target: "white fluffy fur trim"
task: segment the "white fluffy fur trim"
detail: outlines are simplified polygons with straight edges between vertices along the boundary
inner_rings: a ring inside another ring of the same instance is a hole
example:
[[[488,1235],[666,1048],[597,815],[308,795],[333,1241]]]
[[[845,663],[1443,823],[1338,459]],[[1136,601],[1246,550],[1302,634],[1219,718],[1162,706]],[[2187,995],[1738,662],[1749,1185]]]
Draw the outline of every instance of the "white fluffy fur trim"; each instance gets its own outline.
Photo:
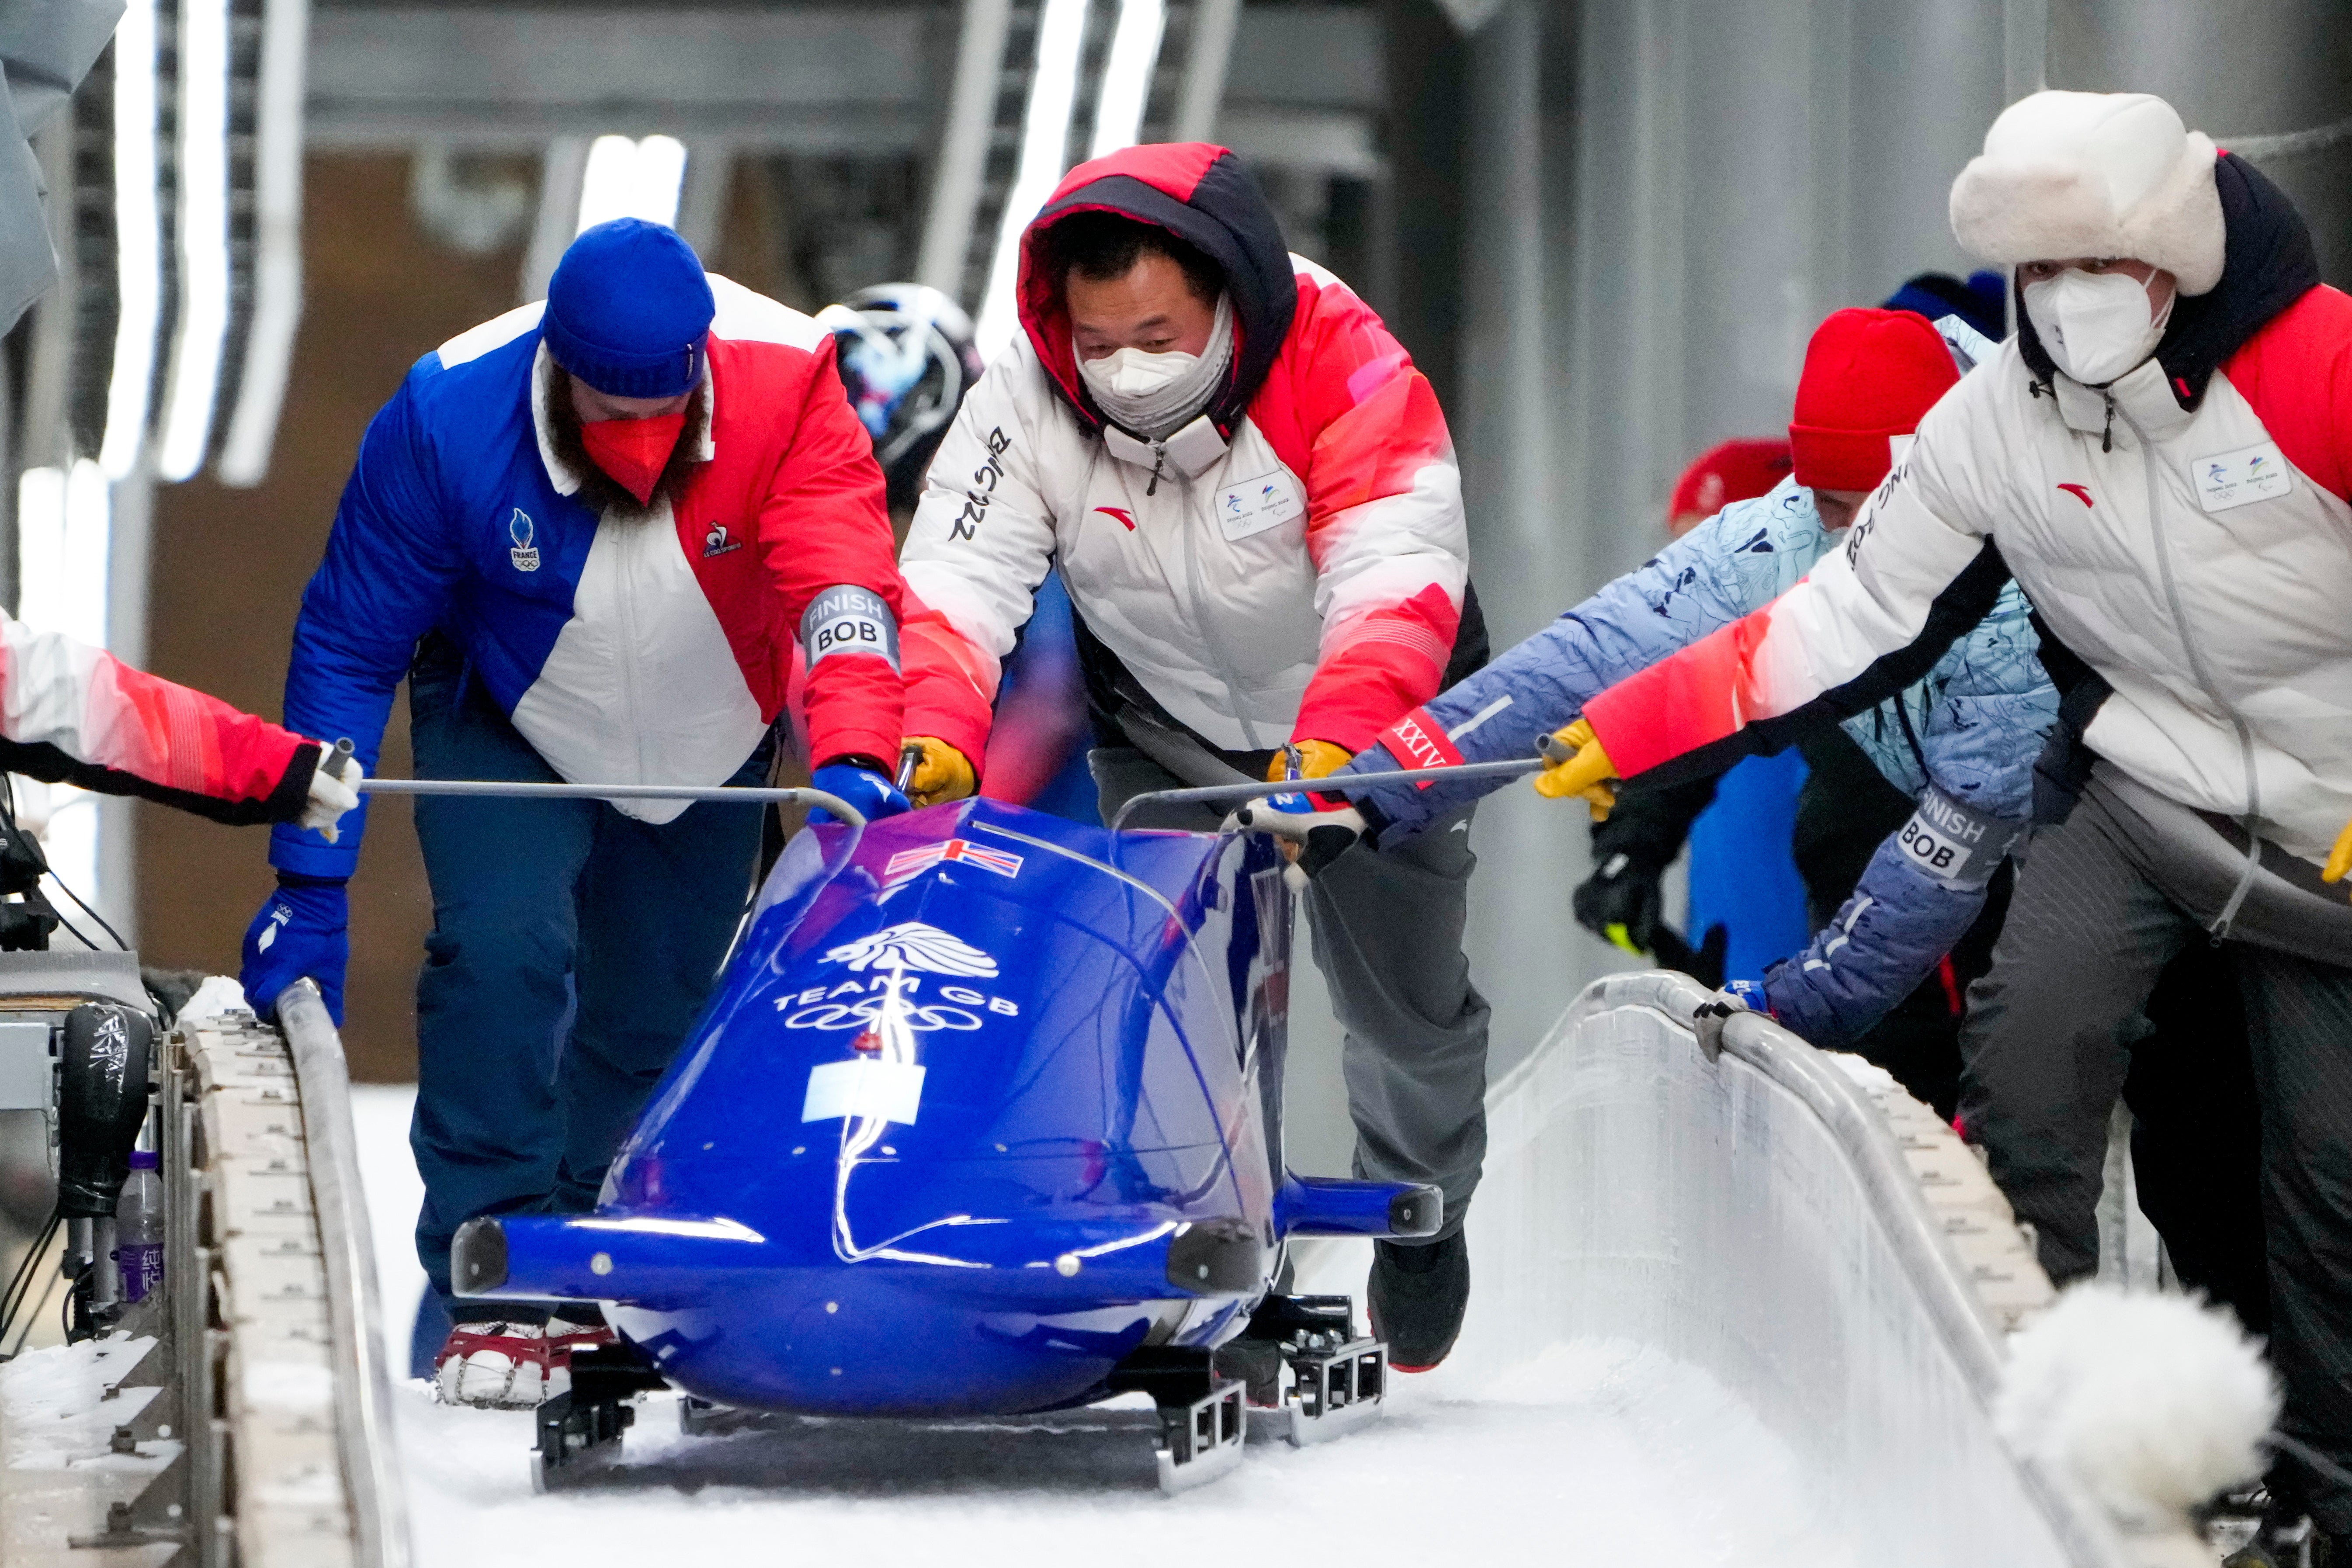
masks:
[[[2075,1478],[2125,1525],[2144,1530],[2165,1528],[2224,1488],[2253,1479],[2265,1468],[2261,1441],[2277,1420],[2280,1394],[2257,1346],[2226,1312],[2181,1295],[2126,1292],[2093,1282],[2070,1288],[2048,1313],[2011,1338],[2005,1380],[1994,1405],[1995,1426],[2014,1451]]]
[[[2052,91],[2033,95],[2005,110],[1988,133],[1984,152],[1966,165],[1951,189],[1949,212],[1954,235],[1965,249],[1997,264],[2096,256],[2140,259],[2174,273],[2184,296],[2208,293],[2222,276],[2225,233],[2214,176],[2215,147],[2205,134],[2185,131],[2169,105],[2147,94],[2089,94]]]

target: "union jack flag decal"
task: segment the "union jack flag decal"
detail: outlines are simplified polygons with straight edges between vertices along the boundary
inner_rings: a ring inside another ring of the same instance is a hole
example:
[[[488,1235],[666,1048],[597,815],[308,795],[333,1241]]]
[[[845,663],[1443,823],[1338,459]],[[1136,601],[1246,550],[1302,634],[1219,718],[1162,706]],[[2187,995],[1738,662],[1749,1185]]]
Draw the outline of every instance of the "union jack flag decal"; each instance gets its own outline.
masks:
[[[886,886],[900,883],[943,861],[970,864],[1009,878],[1016,876],[1023,863],[1023,856],[957,838],[898,852],[887,862],[884,880]]]

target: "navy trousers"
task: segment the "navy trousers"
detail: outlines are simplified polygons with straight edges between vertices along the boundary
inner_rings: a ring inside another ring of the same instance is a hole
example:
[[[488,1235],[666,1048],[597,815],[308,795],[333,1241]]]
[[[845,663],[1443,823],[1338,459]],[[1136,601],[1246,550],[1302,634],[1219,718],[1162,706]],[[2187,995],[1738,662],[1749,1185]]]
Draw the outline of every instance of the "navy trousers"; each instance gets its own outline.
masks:
[[[426,1194],[415,1233],[418,1254],[436,1291],[449,1303],[449,1246],[459,1224],[482,1214],[584,1211],[593,1207],[611,1158],[705,1002],[750,892],[761,835],[761,808],[698,803],[665,825],[643,823],[602,802],[418,797],[415,819],[433,896],[435,921],[418,985],[419,1084],[410,1139]],[[414,747],[418,776],[551,781],[557,777],[462,665],[427,659],[411,674]],[[768,765],[764,744],[731,782],[759,783]]]

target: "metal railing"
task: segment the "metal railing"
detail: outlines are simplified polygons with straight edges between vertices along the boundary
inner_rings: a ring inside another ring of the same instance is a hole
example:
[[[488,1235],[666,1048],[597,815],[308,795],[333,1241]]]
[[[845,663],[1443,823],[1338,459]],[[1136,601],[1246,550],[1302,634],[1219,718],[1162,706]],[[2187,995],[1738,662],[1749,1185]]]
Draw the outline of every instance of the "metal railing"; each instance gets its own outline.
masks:
[[[361,1563],[367,1568],[405,1568],[410,1560],[406,1507],[392,1425],[391,1385],[371,1234],[351,1106],[350,1084],[341,1042],[316,985],[305,978],[289,987],[280,996],[277,1014],[293,1061],[300,1100],[309,1174],[328,1290],[336,1381],[341,1395],[335,1403],[338,1437]]]

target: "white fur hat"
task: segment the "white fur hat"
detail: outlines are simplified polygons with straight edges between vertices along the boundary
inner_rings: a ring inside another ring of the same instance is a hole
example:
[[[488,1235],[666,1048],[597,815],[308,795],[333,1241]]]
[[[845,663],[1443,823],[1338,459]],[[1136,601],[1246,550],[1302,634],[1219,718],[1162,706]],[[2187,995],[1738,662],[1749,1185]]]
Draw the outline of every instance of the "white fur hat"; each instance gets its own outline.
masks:
[[[2176,110],[2158,97],[2137,93],[2101,94],[2051,90],[2030,95],[2001,112],[1987,133],[1983,152],[1966,166],[1952,187],[1949,208],[1954,235],[1963,247],[1990,261],[2006,264],[2088,256],[2134,258],[2174,273],[2183,296],[2202,295],[2217,286],[2224,267],[2224,225],[2214,177],[2215,146],[2204,133],[2187,131]]]

